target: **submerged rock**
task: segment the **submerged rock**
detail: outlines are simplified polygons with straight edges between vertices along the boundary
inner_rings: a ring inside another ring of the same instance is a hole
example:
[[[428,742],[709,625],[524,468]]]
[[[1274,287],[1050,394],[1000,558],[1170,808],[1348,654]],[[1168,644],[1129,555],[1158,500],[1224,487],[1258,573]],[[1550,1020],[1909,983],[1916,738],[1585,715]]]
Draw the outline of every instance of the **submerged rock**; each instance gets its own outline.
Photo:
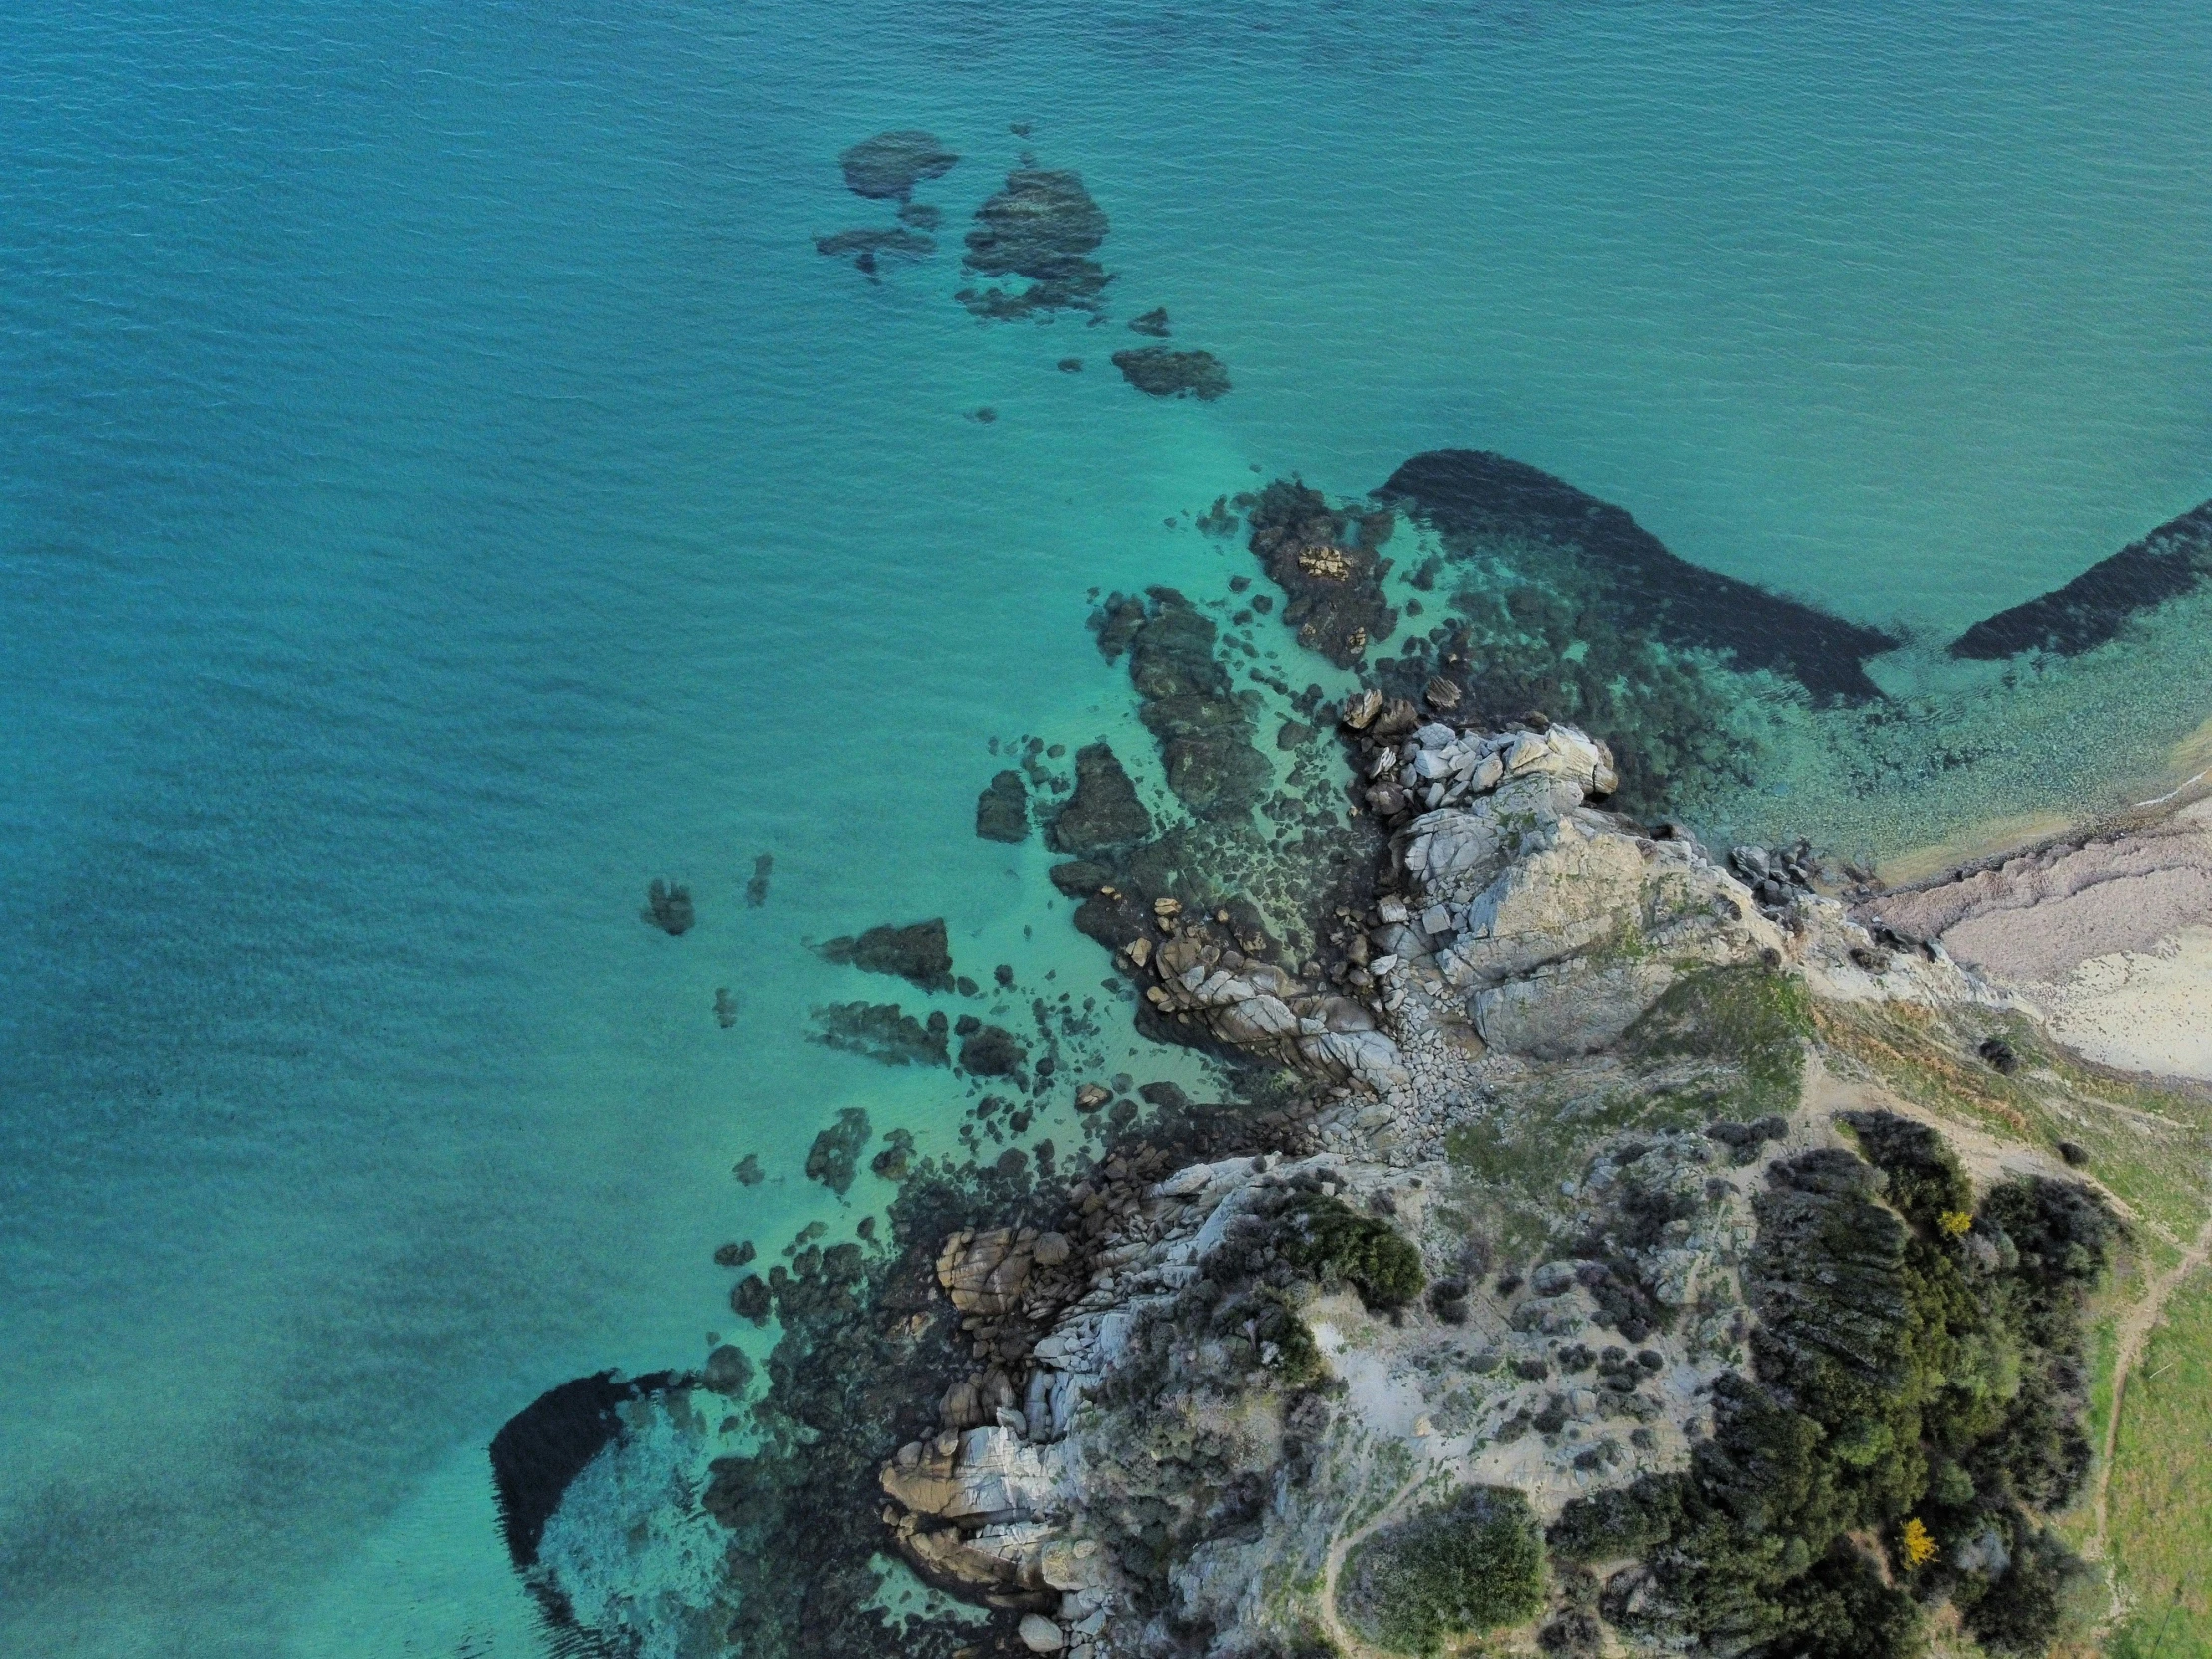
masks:
[[[1158,338],[1169,337],[1171,330],[1169,315],[1164,307],[1158,307],[1131,319],[1127,325],[1130,331]]]
[[[764,851],[755,857],[752,875],[747,882],[744,893],[746,905],[750,908],[759,908],[766,902],[774,862],[773,855]]]
[[[864,971],[901,977],[927,991],[950,991],[954,986],[953,961],[949,949],[946,923],[941,917],[902,926],[878,925],[858,935],[833,938],[818,947],[818,954],[829,963],[852,966]]]
[[[868,1114],[861,1108],[851,1107],[840,1110],[836,1123],[819,1132],[810,1149],[805,1166],[806,1178],[821,1183],[841,1198],[848,1192],[857,1172],[859,1156],[872,1134]]]
[[[1269,577],[1287,596],[1282,619],[1302,643],[1343,669],[1359,665],[1371,648],[1389,639],[1397,625],[1397,613],[1387,602],[1382,584],[1392,565],[1380,551],[1394,530],[1394,513],[1358,513],[1333,509],[1322,494],[1295,480],[1277,480],[1264,489],[1250,510],[1250,547]]]
[[[689,887],[656,879],[649,884],[647,904],[641,912],[641,919],[673,936],[681,936],[695,924],[696,915]]]
[[[1064,308],[1098,313],[1101,295],[1111,277],[1092,256],[1108,232],[1108,221],[1075,172],[1023,167],[1009,174],[1004,188],[981,204],[967,238],[966,268],[984,278],[1025,277],[1031,285],[1012,294],[998,286],[962,289],[956,297],[979,317],[991,320],[1023,318]]]
[[[1217,399],[1233,389],[1225,367],[1214,355],[1202,350],[1176,350],[1165,347],[1142,347],[1113,352],[1110,359],[1130,384],[1151,397],[1194,396],[1203,402]]]
[[[1047,830],[1046,843],[1053,851],[1082,858],[1149,838],[1154,827],[1125,770],[1107,743],[1095,743],[1076,751],[1076,789]]]
[[[1011,844],[1025,841],[1030,831],[1026,786],[1019,771],[1005,769],[996,773],[977,799],[976,831],[979,838]]]
[[[958,163],[960,157],[925,130],[903,129],[882,132],[843,151],[838,158],[848,188],[862,198],[905,201],[919,183],[940,177]]]
[[[897,1004],[874,1005],[858,1001],[814,1008],[811,1013],[819,1028],[813,1038],[826,1046],[863,1055],[887,1064],[948,1064],[949,1022],[941,1012],[930,1014],[926,1023],[905,1014]]]
[[[1253,708],[1235,693],[1231,679],[1216,657],[1216,626],[1174,589],[1155,587],[1143,598],[1113,594],[1091,622],[1109,662],[1127,651],[1142,722],[1158,739],[1170,789],[1200,819],[1233,819],[1248,813],[1265,792],[1273,774],[1254,741],[1256,722]]]
[[[924,258],[936,251],[934,240],[904,227],[854,228],[836,233],[817,236],[814,240],[817,253],[830,258],[851,258],[858,269],[871,273],[877,269],[879,256],[888,254],[914,260]]]

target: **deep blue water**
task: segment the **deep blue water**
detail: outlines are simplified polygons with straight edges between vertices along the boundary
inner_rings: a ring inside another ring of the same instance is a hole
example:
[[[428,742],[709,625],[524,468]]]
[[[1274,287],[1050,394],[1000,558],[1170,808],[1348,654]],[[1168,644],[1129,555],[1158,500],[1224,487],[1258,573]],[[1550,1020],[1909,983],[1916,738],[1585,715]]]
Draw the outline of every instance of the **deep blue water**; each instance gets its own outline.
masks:
[[[1212,597],[1243,557],[1164,521],[1282,470],[1353,492],[1439,443],[1498,448],[1629,507],[1683,556],[1912,634],[1884,683],[1932,694],[1924,746],[1969,736],[1988,760],[1892,800],[1823,797],[1835,735],[1794,714],[1771,794],[1740,814],[1895,846],[2031,807],[2097,805],[2145,782],[2212,709],[2200,607],[2179,606],[2121,649],[2009,688],[1933,650],[1970,621],[2050,587],[2212,492],[2212,13],[2177,4],[1150,6],[32,4],[0,35],[0,1648],[50,1654],[528,1654],[536,1645],[492,1526],[482,1444],[532,1394],[585,1370],[694,1364],[726,1313],[712,1246],[881,1204],[866,1176],[843,1208],[798,1175],[810,1137],[844,1104],[944,1136],[944,1079],[884,1070],[804,1041],[811,1004],[883,991],[816,961],[803,940],[941,911],[961,962],[1088,985],[1102,969],[1051,899],[1041,847],[988,847],[970,833],[991,737],[1146,746],[1082,627],[1088,590],[1167,580]],[[1023,149],[1080,172],[1110,218],[1111,325],[981,326],[955,303],[960,230]],[[812,251],[812,235],[886,218],[841,185],[837,151],[890,126],[930,127],[966,158],[919,195],[946,210],[938,254],[872,282]],[[1210,405],[1142,399],[1105,365],[1125,317],[1156,304],[1229,364],[1236,390]],[[636,915],[650,876],[688,880],[703,920],[673,941]],[[740,896],[760,850],[777,860],[767,905]],[[773,1178],[746,1190],[728,1172],[751,1150]]]

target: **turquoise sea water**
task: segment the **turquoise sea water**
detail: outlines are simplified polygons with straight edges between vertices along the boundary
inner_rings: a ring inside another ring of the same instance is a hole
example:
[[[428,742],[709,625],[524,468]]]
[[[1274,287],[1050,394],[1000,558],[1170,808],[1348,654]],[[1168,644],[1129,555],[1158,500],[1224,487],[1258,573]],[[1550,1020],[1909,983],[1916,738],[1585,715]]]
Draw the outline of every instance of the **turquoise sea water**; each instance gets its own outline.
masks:
[[[2212,492],[2212,13],[2187,4],[1144,6],[32,4],[0,27],[0,1650],[52,1654],[534,1654],[541,1644],[496,1536],[482,1446],[507,1414],[569,1376],[696,1363],[729,1319],[712,1246],[828,1219],[840,1236],[885,1195],[865,1174],[843,1207],[799,1174],[809,1140],[847,1104],[946,1144],[959,1102],[944,1074],[894,1072],[805,1041],[812,1004],[904,991],[818,962],[803,940],[942,912],[962,971],[1094,990],[1104,966],[1050,894],[1044,853],[973,838],[990,739],[1107,737],[1156,783],[1122,680],[1088,645],[1086,593],[1165,580],[1212,598],[1246,557],[1169,520],[1280,471],[1355,493],[1429,446],[1494,447],[1627,507],[1684,557],[1912,634],[1883,683],[1927,691],[1995,758],[1885,801],[1824,799],[1823,738],[1809,732],[1740,818],[1895,842],[1982,814],[2115,799],[2212,710],[2200,604],[2160,618],[2130,647],[2008,690],[1933,650],[1972,620],[2049,588]],[[1024,150],[1080,173],[1110,218],[1111,324],[980,325],[951,300],[965,220]],[[946,210],[937,255],[869,281],[810,238],[889,216],[842,188],[838,150],[902,125],[933,129],[966,159],[918,195]],[[1105,363],[1152,304],[1228,364],[1236,390],[1210,405],[1143,399]],[[674,941],[637,919],[649,876],[689,882],[701,925]],[[767,904],[741,896],[760,851],[776,857]],[[1292,683],[1335,679],[1279,638]],[[1144,1053],[1123,1064],[1190,1079],[1189,1059]]]

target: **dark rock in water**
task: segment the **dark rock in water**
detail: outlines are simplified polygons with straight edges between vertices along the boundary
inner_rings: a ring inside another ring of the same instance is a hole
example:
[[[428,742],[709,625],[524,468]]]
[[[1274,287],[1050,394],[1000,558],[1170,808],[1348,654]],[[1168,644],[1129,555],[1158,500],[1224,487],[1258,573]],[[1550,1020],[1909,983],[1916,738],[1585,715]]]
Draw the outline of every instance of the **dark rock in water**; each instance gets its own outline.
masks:
[[[748,907],[758,908],[764,904],[768,895],[770,879],[774,862],[772,854],[764,852],[755,857],[753,872],[745,887],[745,901]]]
[[[742,1267],[756,1258],[756,1248],[751,1240],[741,1242],[730,1242],[718,1247],[713,1255],[716,1265],[726,1267]]]
[[[750,1187],[761,1184],[765,1177],[757,1154],[748,1153],[733,1168],[733,1176],[741,1185]]]
[[[713,1008],[718,1027],[726,1030],[734,1028],[737,1021],[737,1004],[727,987],[718,987],[715,993]]]
[[[902,223],[922,232],[934,232],[942,225],[942,210],[932,205],[907,202],[898,209],[896,216]]]
[[[1278,750],[1293,751],[1311,741],[1316,735],[1316,728],[1298,721],[1286,721],[1279,726],[1276,741]]]
[[[1015,1073],[1027,1058],[1026,1048],[1013,1034],[996,1025],[985,1025],[962,1041],[959,1057],[960,1068],[975,1076],[1005,1076]]]
[[[921,130],[892,130],[874,136],[843,151],[838,158],[848,187],[859,196],[904,201],[918,183],[943,176],[960,158],[931,134]]]
[[[1571,566],[1578,597],[1618,627],[1644,630],[1672,644],[1725,652],[1743,669],[1766,669],[1797,679],[1819,700],[1875,701],[1883,695],[1865,673],[1864,661],[1898,646],[1899,639],[1681,560],[1623,511],[1533,467],[1487,451],[1439,450],[1412,457],[1376,493],[1385,500],[1404,502],[1448,538],[1538,548]]]
[[[2132,617],[2192,591],[2212,574],[2212,500],[2163,525],[2055,590],[1977,622],[1949,646],[1951,656],[1992,661],[2030,650],[2073,657],[2113,639]]]
[[[641,912],[641,919],[673,936],[680,936],[694,926],[696,918],[693,902],[688,887],[655,879],[650,883],[647,904]]]
[[[979,838],[1011,844],[1025,841],[1030,831],[1026,787],[1020,772],[1008,768],[997,773],[979,796],[976,817],[976,832]]]
[[[772,1310],[772,1298],[769,1286],[758,1274],[750,1274],[739,1281],[732,1289],[730,1302],[733,1312],[757,1325],[764,1323]]]
[[[1171,329],[1168,313],[1164,307],[1158,307],[1129,320],[1128,326],[1130,331],[1157,338],[1169,337]]]
[[[870,1162],[871,1171],[879,1178],[895,1182],[905,1180],[911,1172],[914,1160],[915,1138],[910,1130],[894,1127],[885,1137],[885,1146]]]
[[[989,406],[981,406],[970,413],[970,418],[978,423],[987,425],[995,423],[998,417],[995,407]]]
[[[1090,255],[1102,244],[1109,222],[1073,171],[1024,168],[1009,174],[1005,187],[976,210],[976,227],[967,234],[966,268],[985,278],[1025,277],[1032,283],[1026,290],[1012,294],[999,287],[962,289],[956,297],[979,317],[996,320],[1014,319],[1062,308],[1099,312],[1099,297],[1111,277]]]
[[[1076,789],[1046,831],[1046,843],[1053,851],[1082,858],[1148,838],[1154,827],[1124,768],[1106,743],[1094,743],[1076,753]]]
[[[710,1390],[733,1398],[744,1394],[750,1385],[754,1375],[753,1363],[743,1350],[724,1344],[716,1347],[709,1354],[703,1376],[704,1385]]]
[[[1178,1084],[1163,1080],[1142,1085],[1137,1091],[1139,1097],[1158,1108],[1175,1113],[1188,1113],[1192,1104],[1186,1092]]]
[[[949,991],[955,986],[945,921],[940,917],[904,926],[878,925],[857,936],[839,936],[818,946],[818,954],[832,964],[853,966],[865,971],[902,977],[925,991]]]
[[[1052,866],[1048,876],[1056,889],[1068,897],[1080,900],[1089,898],[1114,881],[1115,871],[1110,865],[1090,860],[1080,860]]]
[[[505,1423],[490,1442],[489,1453],[505,1539],[514,1565],[521,1570],[534,1564],[546,1522],[556,1510],[570,1482],[623,1430],[617,1407],[670,1387],[676,1375],[665,1370],[625,1382],[609,1371],[563,1383],[546,1392]]]
[[[1332,509],[1324,495],[1294,480],[1277,480],[1264,490],[1250,511],[1250,547],[1271,579],[1287,596],[1282,620],[1295,631],[1300,642],[1342,668],[1358,665],[1371,645],[1388,639],[1397,625],[1397,613],[1387,603],[1382,583],[1392,565],[1379,553],[1394,528],[1394,514],[1362,514]]]
[[[805,1166],[806,1177],[824,1185],[841,1198],[847,1193],[857,1172],[859,1156],[871,1136],[871,1126],[866,1111],[855,1106],[841,1109],[836,1123],[819,1132],[810,1149]]]
[[[1091,622],[1109,662],[1128,651],[1132,683],[1140,696],[1139,718],[1159,743],[1170,789],[1201,820],[1240,820],[1268,792],[1273,772],[1255,744],[1254,706],[1237,694],[1215,654],[1216,626],[1173,588],[1149,588],[1148,600],[1113,593]]]
[[[876,255],[889,254],[917,260],[934,253],[936,243],[928,237],[902,227],[858,228],[828,235],[818,235],[814,240],[818,254],[833,258],[853,258],[865,271],[874,271]]]
[[[1148,395],[1159,397],[1195,396],[1203,402],[1219,398],[1232,389],[1225,366],[1210,353],[1202,350],[1179,351],[1166,347],[1145,347],[1113,352],[1111,360],[1129,383]]]
[[[903,1013],[897,1004],[879,1005],[854,1002],[816,1008],[811,1013],[821,1028],[813,1038],[829,1047],[859,1054],[887,1064],[947,1064],[949,1055],[948,1025],[941,1014],[932,1015],[927,1025]]]
[[[1083,370],[1083,360],[1078,357],[1068,357],[1058,360],[1057,367],[1062,373],[1077,373]]]

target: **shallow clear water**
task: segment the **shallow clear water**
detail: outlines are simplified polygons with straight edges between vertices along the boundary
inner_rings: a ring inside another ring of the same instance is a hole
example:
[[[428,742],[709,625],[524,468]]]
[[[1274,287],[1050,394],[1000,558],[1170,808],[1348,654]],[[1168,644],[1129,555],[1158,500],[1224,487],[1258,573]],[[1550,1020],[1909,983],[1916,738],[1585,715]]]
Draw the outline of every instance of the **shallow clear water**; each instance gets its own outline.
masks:
[[[1155,781],[1123,682],[1083,633],[1088,590],[1169,581],[1211,598],[1246,556],[1164,521],[1282,470],[1352,493],[1442,443],[1501,449],[1628,507],[1682,556],[1912,633],[1921,646],[1876,673],[2003,752],[1929,789],[1920,732],[1892,797],[1822,791],[1824,735],[1802,733],[1739,819],[1891,844],[1991,814],[2115,799],[2212,710],[2199,616],[2182,606],[2128,648],[2007,692],[1932,650],[1970,621],[2050,587],[2212,492],[2212,15],[2182,4],[1760,8],[1724,5],[1079,6],[228,4],[22,6],[0,37],[0,1647],[47,1653],[530,1654],[538,1643],[494,1528],[481,1447],[538,1390],[590,1369],[694,1364],[727,1315],[713,1244],[855,1220],[884,1195],[865,1174],[843,1207],[799,1175],[808,1141],[844,1104],[946,1141],[960,1100],[943,1075],[893,1072],[805,1041],[812,1004],[904,990],[820,964],[803,940],[943,912],[962,971],[1095,988],[1103,963],[1065,927],[1041,852],[971,835],[991,738],[1108,736]],[[1080,172],[1111,219],[1109,326],[980,326],[951,300],[964,222],[1025,146]],[[809,239],[888,215],[842,188],[835,153],[883,126],[928,126],[967,158],[919,196],[946,209],[938,254],[871,283]],[[1152,304],[1228,363],[1236,390],[1206,406],[1140,398],[1104,362]],[[672,941],[636,915],[650,876],[689,882],[702,922]],[[766,905],[741,898],[759,851],[777,859]],[[1275,637],[1292,683],[1332,677]],[[772,1178],[741,1189],[729,1169],[750,1150]]]

